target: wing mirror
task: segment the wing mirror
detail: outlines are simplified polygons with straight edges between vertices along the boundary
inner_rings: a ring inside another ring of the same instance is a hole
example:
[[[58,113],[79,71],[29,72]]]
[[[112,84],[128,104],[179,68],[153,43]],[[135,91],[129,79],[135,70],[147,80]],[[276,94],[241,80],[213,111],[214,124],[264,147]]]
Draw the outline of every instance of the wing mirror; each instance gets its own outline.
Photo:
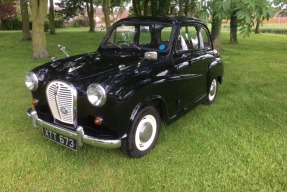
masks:
[[[144,57],[145,59],[152,60],[157,60],[158,56],[157,52],[145,52]]]
[[[66,51],[65,47],[62,45],[58,44],[58,46],[59,50],[63,52],[67,57],[69,57],[68,53]]]

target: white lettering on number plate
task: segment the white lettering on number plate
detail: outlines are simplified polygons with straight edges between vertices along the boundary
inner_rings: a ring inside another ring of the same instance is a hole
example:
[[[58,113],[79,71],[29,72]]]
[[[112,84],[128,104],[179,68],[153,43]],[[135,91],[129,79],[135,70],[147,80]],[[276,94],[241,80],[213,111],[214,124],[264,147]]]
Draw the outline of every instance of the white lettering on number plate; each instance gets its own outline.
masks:
[[[69,138],[60,134],[54,132],[50,130],[45,129],[44,127],[43,130],[43,135],[47,138],[56,142],[64,146],[74,150],[77,150],[77,144],[76,140]]]

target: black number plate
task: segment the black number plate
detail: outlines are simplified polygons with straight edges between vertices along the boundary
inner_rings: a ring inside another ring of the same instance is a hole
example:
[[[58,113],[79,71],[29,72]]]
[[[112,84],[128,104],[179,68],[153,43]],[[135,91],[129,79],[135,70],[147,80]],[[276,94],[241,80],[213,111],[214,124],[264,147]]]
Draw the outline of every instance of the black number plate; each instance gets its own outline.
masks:
[[[54,132],[50,130],[48,130],[44,128],[43,129],[43,135],[47,138],[60,144],[71,149],[76,150],[77,150],[77,141],[75,140],[62,135]]]

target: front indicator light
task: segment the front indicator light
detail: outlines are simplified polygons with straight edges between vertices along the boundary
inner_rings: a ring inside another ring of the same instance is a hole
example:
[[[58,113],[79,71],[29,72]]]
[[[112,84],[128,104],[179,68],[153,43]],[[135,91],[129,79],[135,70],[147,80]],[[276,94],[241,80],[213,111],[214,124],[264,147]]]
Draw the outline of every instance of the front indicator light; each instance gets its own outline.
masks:
[[[32,105],[36,106],[37,104],[38,106],[39,100],[35,99],[32,101]]]
[[[101,125],[103,121],[103,119],[99,117],[96,117],[94,121],[95,124],[97,125]]]

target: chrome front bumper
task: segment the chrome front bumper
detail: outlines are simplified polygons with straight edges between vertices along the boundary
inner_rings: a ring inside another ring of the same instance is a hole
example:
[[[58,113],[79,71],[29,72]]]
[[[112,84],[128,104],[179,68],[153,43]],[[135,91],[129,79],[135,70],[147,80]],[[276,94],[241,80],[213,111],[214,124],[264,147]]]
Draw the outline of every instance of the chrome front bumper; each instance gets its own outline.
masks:
[[[122,143],[120,139],[116,140],[106,140],[89,136],[84,133],[83,127],[79,126],[76,129],[76,131],[69,130],[64,128],[64,127],[47,122],[39,118],[38,117],[37,112],[31,108],[27,110],[27,115],[30,119],[31,117],[33,127],[37,128],[44,127],[44,128],[52,131],[67,137],[77,140],[79,146],[83,146],[83,144],[86,144],[101,148],[118,148],[121,146],[121,142]]]

